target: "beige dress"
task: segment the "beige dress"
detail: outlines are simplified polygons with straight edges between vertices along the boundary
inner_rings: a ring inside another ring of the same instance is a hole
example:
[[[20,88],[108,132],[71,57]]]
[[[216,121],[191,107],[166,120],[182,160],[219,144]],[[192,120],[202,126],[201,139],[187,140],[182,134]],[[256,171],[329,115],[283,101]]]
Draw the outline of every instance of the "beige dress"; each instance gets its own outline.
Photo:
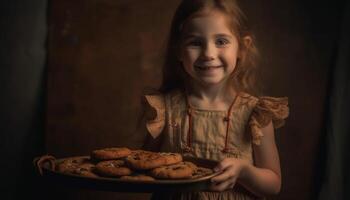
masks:
[[[183,92],[177,90],[164,95],[146,95],[145,98],[149,114],[147,114],[146,125],[148,132],[155,139],[162,137],[161,141],[160,151],[169,152],[179,152],[186,156],[191,156],[215,160],[219,161],[227,157],[233,157],[247,160],[253,164],[252,145],[259,145],[262,135],[261,128],[264,127],[272,120],[274,127],[279,128],[284,124],[284,120],[288,115],[288,98],[282,98],[262,97],[258,98],[245,93],[239,93],[233,102],[231,112],[227,111],[217,111],[209,110],[191,109],[191,119],[189,120],[189,113],[186,98]],[[245,200],[256,199],[253,195],[239,186],[235,187],[232,191],[218,192],[193,192],[187,193],[181,192],[171,193],[154,193],[153,199],[214,199],[237,200]],[[193,131],[188,131],[190,127]]]

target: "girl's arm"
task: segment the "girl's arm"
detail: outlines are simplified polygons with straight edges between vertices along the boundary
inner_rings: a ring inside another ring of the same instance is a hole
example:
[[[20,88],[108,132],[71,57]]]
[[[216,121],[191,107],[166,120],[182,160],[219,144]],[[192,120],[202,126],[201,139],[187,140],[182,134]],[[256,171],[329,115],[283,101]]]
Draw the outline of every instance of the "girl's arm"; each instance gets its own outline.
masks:
[[[253,145],[253,149],[254,155],[255,166],[250,164],[246,165],[243,169],[239,181],[243,186],[258,196],[262,196],[274,194],[279,194],[281,187],[281,177],[280,162],[278,152],[275,141],[274,129],[271,121],[265,128],[261,128],[264,135],[261,139],[261,145]]]
[[[281,175],[279,157],[277,148],[275,142],[274,131],[272,123],[271,121],[266,127],[261,129],[264,135],[261,139],[261,145],[253,145],[255,165],[253,165],[244,160],[232,158],[226,158],[216,167],[223,172],[212,179],[213,185],[211,190],[218,191],[222,191],[233,187],[237,181],[247,189],[257,196],[265,196],[279,193],[281,186]]]

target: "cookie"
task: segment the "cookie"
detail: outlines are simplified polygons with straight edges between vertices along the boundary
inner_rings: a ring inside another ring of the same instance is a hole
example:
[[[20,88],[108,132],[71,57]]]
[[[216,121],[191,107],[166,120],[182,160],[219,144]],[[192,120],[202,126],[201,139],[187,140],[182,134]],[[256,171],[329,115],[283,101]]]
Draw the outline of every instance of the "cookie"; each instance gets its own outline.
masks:
[[[94,160],[113,160],[125,157],[131,154],[131,150],[127,148],[123,147],[119,148],[107,148],[103,149],[95,150],[91,152],[91,158]]]
[[[136,151],[130,155],[126,157],[125,162],[126,160],[127,165],[134,169],[139,170],[147,170],[162,166],[166,164],[167,163],[167,159],[163,156],[162,156],[158,153],[147,151],[139,150],[141,151]]]
[[[193,168],[188,162],[183,162],[176,164],[172,165],[159,167],[152,170],[151,171],[150,173],[153,177],[161,179],[186,179],[191,178],[195,170]]]
[[[133,176],[123,176],[119,178],[122,180],[138,181],[155,181],[155,179],[153,177],[141,174]]]
[[[140,154],[145,153],[152,153],[154,152],[143,150],[131,150],[131,154],[130,155]]]
[[[94,178],[98,177],[93,171],[95,170],[96,166],[94,164],[90,163],[84,163],[80,165],[71,173],[73,174],[86,177]]]
[[[212,170],[208,168],[201,167],[197,167],[197,168],[194,173],[193,173],[191,178],[194,179],[200,178],[211,174],[213,173],[213,170]]]
[[[84,163],[89,163],[90,161],[90,159],[88,158],[82,157],[79,157],[75,158],[69,158],[64,160],[57,165],[56,170],[63,173],[73,173],[76,168],[78,168],[78,166]]]
[[[193,163],[188,161],[184,161],[184,165],[185,164],[191,168],[195,171],[196,171],[198,167],[197,166],[197,165]]]
[[[108,161],[104,161],[100,162],[97,164],[95,169],[96,173],[97,173],[102,176],[112,177],[116,177],[129,175],[133,172],[129,168],[125,166],[125,162],[122,160],[112,160]]]
[[[166,161],[165,165],[171,165],[176,164],[182,162],[183,159],[182,158],[181,154],[175,153],[160,153],[161,156],[165,157]]]

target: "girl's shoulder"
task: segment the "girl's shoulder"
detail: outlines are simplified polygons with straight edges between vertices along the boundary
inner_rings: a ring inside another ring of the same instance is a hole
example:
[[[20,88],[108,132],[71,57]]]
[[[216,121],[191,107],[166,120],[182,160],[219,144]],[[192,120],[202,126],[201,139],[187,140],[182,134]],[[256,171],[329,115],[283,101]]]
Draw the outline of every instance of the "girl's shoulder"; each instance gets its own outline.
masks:
[[[184,93],[180,90],[174,90],[164,93],[159,92],[155,92],[148,94],[143,95],[144,102],[148,103],[147,104],[155,109],[165,109],[165,103],[167,100],[168,99],[174,103],[179,103],[184,100]]]
[[[174,90],[167,93],[165,93],[155,92],[143,95],[143,115],[146,122],[146,127],[149,132],[153,137],[154,138],[158,137],[162,131],[165,125],[165,121],[166,117],[165,118],[166,106],[166,101],[171,101],[171,104],[177,106],[171,106],[171,109],[175,109],[175,107],[178,107],[183,104],[183,93],[179,90]]]
[[[153,93],[151,94],[144,94],[142,97],[142,108],[143,118],[145,121],[146,128],[153,138],[157,138],[159,136],[163,129],[165,124],[165,98],[164,94],[158,93]]]
[[[254,96],[247,93],[243,93],[239,96],[241,96],[241,102],[248,104],[253,108],[250,116],[249,124],[253,138],[253,143],[260,144],[260,140],[263,135],[261,129],[267,126],[271,121],[275,129],[282,127],[285,123],[285,120],[289,115],[288,97],[282,97],[260,96]]]
[[[245,104],[253,105],[255,108],[255,110],[263,110],[267,111],[268,110],[273,111],[280,110],[280,109],[284,110],[288,108],[288,97],[281,97],[261,96],[255,96],[248,93],[242,92],[239,93],[240,99],[240,103]]]

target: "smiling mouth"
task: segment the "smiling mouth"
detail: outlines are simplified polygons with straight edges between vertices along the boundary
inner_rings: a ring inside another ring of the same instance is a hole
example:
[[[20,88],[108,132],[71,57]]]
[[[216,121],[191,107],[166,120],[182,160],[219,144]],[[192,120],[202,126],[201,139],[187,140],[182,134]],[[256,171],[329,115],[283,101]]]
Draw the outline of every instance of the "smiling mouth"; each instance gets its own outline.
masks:
[[[202,70],[210,70],[219,68],[223,67],[220,65],[218,66],[195,66],[197,69]]]

